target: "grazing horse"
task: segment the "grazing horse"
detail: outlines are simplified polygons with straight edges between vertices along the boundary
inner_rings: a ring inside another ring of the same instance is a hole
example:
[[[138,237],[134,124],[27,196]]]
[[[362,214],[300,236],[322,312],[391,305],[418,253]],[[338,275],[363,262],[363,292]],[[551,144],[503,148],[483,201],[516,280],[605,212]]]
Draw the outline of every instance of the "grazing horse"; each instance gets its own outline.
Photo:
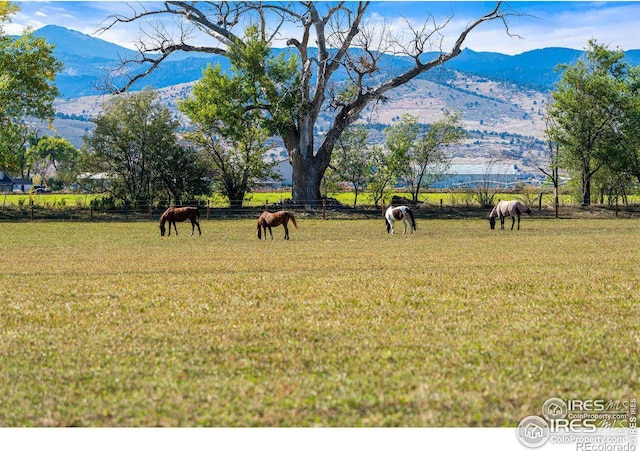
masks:
[[[403,234],[406,234],[407,224],[409,224],[411,233],[416,230],[416,225],[413,213],[412,213],[411,209],[403,205],[404,206],[394,207],[392,206],[387,209],[385,215],[385,220],[388,234],[394,234],[394,222],[397,220],[401,220],[404,226]]]
[[[188,219],[191,221],[192,229],[191,237],[194,235],[195,226],[197,226],[200,235],[201,235],[201,231],[198,219],[200,215],[199,211],[197,207],[191,207],[170,207],[164,212],[160,218],[159,229],[160,227],[161,236],[165,236],[165,224],[168,220],[169,224],[168,237],[171,233],[171,225],[173,224],[176,235],[178,235],[176,224],[176,222],[181,222]]]
[[[258,239],[262,239],[262,235],[264,234],[264,239],[267,240],[266,231],[268,229],[273,241],[272,227],[283,225],[285,232],[284,240],[289,240],[288,223],[290,219],[297,230],[298,227],[295,218],[292,212],[288,211],[281,211],[272,213],[265,211],[259,216],[257,223],[257,235]]]
[[[501,231],[504,227],[505,217],[510,216],[512,217],[512,223],[511,230],[513,230],[517,215],[518,227],[518,231],[520,228],[520,217],[521,213],[528,213],[531,217],[532,213],[530,208],[516,200],[506,201],[501,200],[492,210],[489,216],[489,220],[491,229],[495,228],[496,217],[500,217],[501,227]]]

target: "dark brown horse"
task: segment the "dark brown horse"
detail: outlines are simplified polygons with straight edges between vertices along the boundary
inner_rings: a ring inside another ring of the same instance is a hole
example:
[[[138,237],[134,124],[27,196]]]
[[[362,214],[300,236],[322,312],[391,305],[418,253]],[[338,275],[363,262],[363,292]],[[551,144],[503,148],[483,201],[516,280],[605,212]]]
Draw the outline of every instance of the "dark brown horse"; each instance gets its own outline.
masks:
[[[171,225],[173,224],[176,235],[178,235],[176,224],[176,222],[181,222],[188,219],[191,221],[192,229],[191,237],[194,235],[195,226],[197,226],[200,235],[201,235],[201,231],[198,219],[200,215],[199,211],[197,207],[169,207],[161,216],[159,225],[161,236],[165,236],[165,223],[169,221],[169,226],[168,237],[171,233]]]
[[[272,227],[283,225],[285,232],[284,240],[289,240],[288,223],[290,219],[297,230],[298,227],[295,218],[292,212],[288,211],[280,211],[275,213],[271,213],[266,211],[259,216],[257,224],[257,235],[258,239],[262,239],[263,233],[265,241],[267,228],[273,241]]]

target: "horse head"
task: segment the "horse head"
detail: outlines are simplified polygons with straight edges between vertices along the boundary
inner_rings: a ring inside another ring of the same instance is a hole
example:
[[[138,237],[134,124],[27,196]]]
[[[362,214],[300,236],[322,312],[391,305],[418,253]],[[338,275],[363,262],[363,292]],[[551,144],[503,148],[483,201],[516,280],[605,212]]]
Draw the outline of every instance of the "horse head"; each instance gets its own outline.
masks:
[[[495,229],[495,222],[496,224],[495,216],[489,216],[488,220],[489,218],[490,227],[492,230]]]

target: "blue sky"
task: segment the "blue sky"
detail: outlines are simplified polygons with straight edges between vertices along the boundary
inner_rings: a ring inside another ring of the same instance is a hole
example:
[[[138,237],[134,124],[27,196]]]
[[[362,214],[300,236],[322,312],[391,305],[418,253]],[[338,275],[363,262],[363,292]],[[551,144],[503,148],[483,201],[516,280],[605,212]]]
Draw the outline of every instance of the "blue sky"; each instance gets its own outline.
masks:
[[[510,31],[521,38],[507,36],[501,23],[496,22],[483,25],[466,38],[465,46],[477,51],[492,51],[510,54],[516,54],[538,48],[557,46],[584,49],[589,38],[594,38],[603,43],[626,50],[640,48],[640,2],[609,1],[605,2],[576,2],[572,1],[548,2],[509,1],[507,6],[523,15],[509,18]],[[55,24],[93,35],[108,14],[129,12],[129,8],[125,2],[95,1],[27,1],[19,2],[21,10],[4,30],[11,34],[19,34],[26,25],[36,29],[49,24]],[[424,2],[415,1],[374,1],[369,10],[371,19],[383,21],[390,29],[401,30],[406,27],[406,20],[421,24],[430,13],[439,23],[452,16],[445,35],[445,50],[451,43],[446,39],[453,39],[466,24],[491,10],[496,2],[454,1]],[[120,25],[116,29],[97,36],[108,41],[132,48],[139,32],[137,25],[126,26]]]

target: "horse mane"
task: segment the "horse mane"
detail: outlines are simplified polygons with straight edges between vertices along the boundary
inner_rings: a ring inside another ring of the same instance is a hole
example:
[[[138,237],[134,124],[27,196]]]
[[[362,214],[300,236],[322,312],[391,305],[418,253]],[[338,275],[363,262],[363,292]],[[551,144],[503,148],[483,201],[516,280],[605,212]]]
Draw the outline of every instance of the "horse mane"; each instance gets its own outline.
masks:
[[[159,220],[161,227],[168,219],[169,214],[172,210],[172,207],[171,207],[164,211],[160,217],[160,222]]]

